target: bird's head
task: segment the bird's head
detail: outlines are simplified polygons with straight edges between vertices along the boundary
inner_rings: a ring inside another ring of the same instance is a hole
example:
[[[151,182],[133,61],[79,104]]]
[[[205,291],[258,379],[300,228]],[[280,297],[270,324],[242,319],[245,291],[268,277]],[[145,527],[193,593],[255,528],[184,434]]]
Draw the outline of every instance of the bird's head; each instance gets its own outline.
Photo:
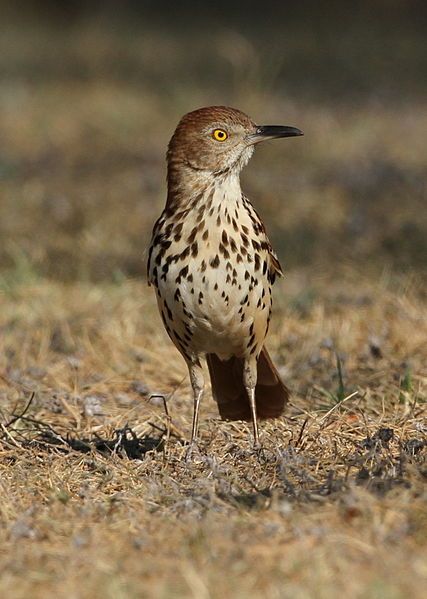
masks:
[[[179,123],[171,139],[168,149],[168,160],[169,166],[177,167],[181,165],[197,171],[202,171],[206,173],[219,174],[234,170],[239,171],[245,166],[252,155],[255,144],[265,140],[277,138],[304,135],[301,131],[294,127],[278,125],[256,125],[249,116],[239,110],[222,106],[213,106],[199,109],[185,115]]]

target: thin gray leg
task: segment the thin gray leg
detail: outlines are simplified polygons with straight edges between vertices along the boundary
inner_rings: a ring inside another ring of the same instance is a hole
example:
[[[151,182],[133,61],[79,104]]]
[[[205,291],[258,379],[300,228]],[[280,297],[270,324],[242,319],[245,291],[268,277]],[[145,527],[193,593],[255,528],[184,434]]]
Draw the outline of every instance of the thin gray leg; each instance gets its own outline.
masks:
[[[260,446],[258,427],[256,409],[255,392],[257,377],[257,363],[256,358],[252,358],[245,360],[243,376],[244,384],[250,405],[253,427],[254,441],[254,445],[257,450]]]
[[[191,440],[191,446],[197,442],[198,429],[199,413],[200,402],[203,396],[204,388],[204,378],[202,369],[200,364],[192,363],[189,366],[190,379],[192,387],[194,404],[193,411],[193,416]]]

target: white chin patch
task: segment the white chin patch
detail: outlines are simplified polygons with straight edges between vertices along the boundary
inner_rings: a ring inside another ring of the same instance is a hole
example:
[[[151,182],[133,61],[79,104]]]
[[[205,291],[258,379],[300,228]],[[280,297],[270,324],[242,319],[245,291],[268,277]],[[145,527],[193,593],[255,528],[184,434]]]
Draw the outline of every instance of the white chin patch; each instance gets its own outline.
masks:
[[[245,166],[246,166],[248,162],[252,156],[254,151],[254,147],[255,146],[251,145],[244,149],[240,156],[240,161],[239,159],[241,169]]]

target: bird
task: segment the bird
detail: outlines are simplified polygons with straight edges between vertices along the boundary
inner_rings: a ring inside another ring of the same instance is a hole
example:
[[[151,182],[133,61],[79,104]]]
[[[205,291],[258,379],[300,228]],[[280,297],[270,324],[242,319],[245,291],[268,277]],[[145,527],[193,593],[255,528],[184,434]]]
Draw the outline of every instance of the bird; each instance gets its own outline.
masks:
[[[155,289],[159,311],[166,331],[187,364],[193,395],[193,415],[190,448],[197,444],[200,403],[204,393],[205,383],[202,362],[207,361],[213,394],[222,420],[252,420],[254,448],[261,448],[257,418],[276,418],[282,414],[289,397],[289,393],[270,357],[264,343],[270,323],[272,307],[272,284],[284,273],[267,235],[264,224],[251,202],[241,190],[240,172],[252,156],[255,145],[262,141],[304,135],[297,127],[277,125],[258,125],[241,110],[225,106],[208,106],[186,113],[179,122],[168,145],[167,156],[167,196],[164,210],[154,225],[148,257],[147,272],[148,283]]]

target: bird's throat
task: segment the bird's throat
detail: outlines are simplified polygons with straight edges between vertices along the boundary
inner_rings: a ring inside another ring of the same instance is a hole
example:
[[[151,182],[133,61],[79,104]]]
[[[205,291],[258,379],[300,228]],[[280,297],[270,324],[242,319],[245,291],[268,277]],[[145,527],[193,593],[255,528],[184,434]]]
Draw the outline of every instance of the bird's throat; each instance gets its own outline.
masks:
[[[210,202],[210,211],[215,204],[217,210],[223,201],[231,204],[241,198],[241,192],[239,171],[229,171],[217,174],[209,171],[203,171],[194,169],[188,166],[179,165],[176,169],[174,164],[168,164],[168,191],[166,205],[166,213],[171,214],[186,210],[197,209],[203,204],[206,208],[206,203]]]

